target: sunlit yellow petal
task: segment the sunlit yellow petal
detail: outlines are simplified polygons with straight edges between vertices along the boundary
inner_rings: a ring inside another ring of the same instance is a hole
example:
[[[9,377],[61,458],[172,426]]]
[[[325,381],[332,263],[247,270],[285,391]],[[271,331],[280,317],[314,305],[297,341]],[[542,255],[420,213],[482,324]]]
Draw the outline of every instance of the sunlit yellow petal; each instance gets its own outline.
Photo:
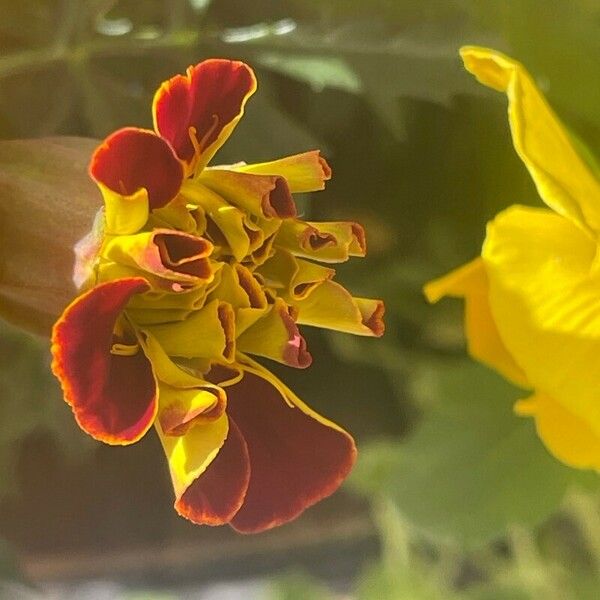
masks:
[[[521,64],[496,51],[475,47],[466,47],[460,50],[466,69],[475,75],[480,82],[499,91],[506,92],[509,100],[509,119],[515,148],[534,179],[540,195],[546,204],[596,236],[600,230],[600,184],[575,149],[564,127],[536,86],[532,78]]]
[[[324,189],[326,181],[331,178],[331,170],[325,160],[320,155],[319,151],[315,150],[267,162],[245,165],[235,165],[232,170],[249,173],[265,175],[278,175],[285,178],[291,192],[296,193],[310,192]]]
[[[526,376],[504,345],[497,328],[490,308],[488,280],[483,260],[478,258],[444,276],[427,284],[424,289],[428,301],[433,303],[445,296],[465,298],[465,329],[469,353],[477,360],[491,367],[516,384],[523,387],[529,387]]]
[[[105,233],[111,235],[124,235],[134,233],[140,230],[145,224],[148,219],[149,213],[149,203],[147,191],[143,188],[128,196],[117,194],[101,183],[97,183],[104,199],[105,207]]]
[[[333,281],[325,281],[318,286],[305,298],[294,303],[293,306],[298,309],[297,323],[301,324],[310,325],[365,336],[380,336],[384,333],[383,317],[384,307],[380,300],[353,297],[344,287]]]
[[[227,436],[228,430],[228,419],[224,413],[220,418],[213,422],[198,424],[192,427],[182,436],[165,435],[158,423],[156,429],[167,458],[176,498],[179,499],[190,485],[202,474],[216,457]]]
[[[228,303],[214,300],[201,309],[192,313],[188,318],[181,322],[147,327],[149,331],[158,341],[168,355],[173,356],[191,358],[205,358],[231,362],[235,352],[235,316],[232,308]]]
[[[307,222],[289,219],[283,222],[276,236],[275,245],[289,251],[296,256],[332,263],[346,261],[352,256],[365,257],[366,245],[364,230],[358,223],[346,222]]]
[[[538,434],[550,452],[561,461],[575,468],[592,469],[600,470],[600,436],[595,430],[591,428],[588,422],[572,413],[562,405],[543,393],[537,393],[532,396],[515,404],[515,412],[520,415],[534,417]]]
[[[542,390],[573,414],[589,423],[590,427],[600,434],[600,409],[597,387],[590,373],[600,372],[600,305],[598,298],[600,279],[590,275],[590,268],[596,252],[596,245],[578,228],[568,220],[548,210],[515,206],[499,214],[489,225],[483,252],[490,288],[489,297],[492,311],[501,337],[510,353],[523,370],[534,389]]]

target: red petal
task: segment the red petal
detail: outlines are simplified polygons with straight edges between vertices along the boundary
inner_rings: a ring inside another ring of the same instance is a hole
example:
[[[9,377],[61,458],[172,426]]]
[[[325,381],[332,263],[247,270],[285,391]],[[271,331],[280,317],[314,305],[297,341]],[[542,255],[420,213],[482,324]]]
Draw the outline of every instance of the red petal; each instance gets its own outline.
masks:
[[[175,504],[175,508],[179,514],[197,524],[222,525],[229,522],[238,511],[244,500],[250,477],[250,466],[247,446],[238,428],[231,418],[229,421],[229,431],[227,439],[216,457],[207,469],[185,492]]]
[[[126,444],[134,442],[142,437],[153,423],[157,409],[157,388],[150,362],[140,348],[135,355],[128,356],[111,353],[115,323],[130,298],[135,294],[149,289],[148,283],[142,277],[116,280],[97,286],[74,301],[64,312],[53,328],[52,341],[53,371],[60,381],[65,399],[72,407],[76,419],[80,426],[93,437],[110,444]]]
[[[130,196],[143,187],[147,190],[150,209],[163,207],[176,196],[179,191],[183,177],[183,167],[167,143],[152,131],[135,128],[123,128],[110,135],[94,152],[90,165],[90,174],[95,181],[102,184],[118,195]]]
[[[355,460],[356,450],[352,438],[345,432],[326,426],[296,407],[291,407],[274,386],[262,377],[246,372],[240,383],[227,389],[228,401],[227,412],[237,424],[246,442],[250,458],[251,474],[250,482],[243,506],[231,521],[231,525],[237,530],[244,533],[258,532],[284,523],[296,517],[305,509],[334,492],[348,474]]]
[[[222,143],[243,113],[244,105],[247,99],[256,89],[256,82],[254,74],[250,67],[241,62],[222,59],[208,60],[188,69],[186,75],[178,75],[162,84],[156,94],[153,107],[156,131],[171,144],[179,158],[188,163],[192,162],[197,151],[202,153],[218,141]],[[193,143],[189,135],[194,137]]]

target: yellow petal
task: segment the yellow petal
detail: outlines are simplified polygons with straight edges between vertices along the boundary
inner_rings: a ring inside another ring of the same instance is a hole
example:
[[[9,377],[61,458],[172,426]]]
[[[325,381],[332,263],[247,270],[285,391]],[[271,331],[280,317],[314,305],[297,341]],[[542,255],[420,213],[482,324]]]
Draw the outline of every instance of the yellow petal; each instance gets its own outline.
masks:
[[[204,381],[193,388],[177,388],[164,384],[160,384],[158,417],[158,425],[164,434],[178,436],[185,435],[191,428],[201,424],[215,421],[221,417],[225,409],[226,401],[225,391],[216,386]]]
[[[289,302],[305,298],[322,282],[332,278],[335,274],[335,269],[324,267],[315,263],[294,257],[289,251],[279,248],[271,258],[255,271],[263,277],[265,285],[276,290],[280,296]]]
[[[257,217],[264,218],[288,218],[296,216],[296,208],[286,181],[283,177],[268,175],[257,175],[218,168],[208,168],[203,171],[198,180],[203,185],[214,191],[228,202]]]
[[[589,272],[598,247],[583,232],[568,220],[548,210],[514,206],[499,214],[489,225],[482,253],[486,266],[490,289],[489,296],[492,312],[501,337],[510,353],[526,374],[532,387],[545,392],[575,416],[586,421],[593,430],[600,433],[600,406],[597,387],[590,373],[600,372],[600,279]]]
[[[384,331],[383,317],[384,309],[382,301],[378,300],[352,297],[344,287],[332,281],[325,281],[318,286],[305,298],[293,303],[294,307],[298,309],[297,323],[335,330],[358,335],[380,337]]]
[[[111,236],[106,239],[101,251],[101,256],[110,261],[140,269],[162,278],[189,284],[210,283],[214,275],[208,258],[213,250],[213,246],[208,240],[171,229],[153,229],[152,231],[129,235]]]
[[[326,181],[331,178],[331,170],[329,166],[318,150],[315,150],[267,162],[247,165],[235,165],[232,170],[248,173],[267,175],[278,175],[285,178],[292,193],[299,193],[316,191],[324,189]]]
[[[575,468],[600,470],[600,437],[596,431],[592,429],[587,421],[577,416],[568,410],[562,405],[543,393],[537,393],[532,396],[515,404],[515,412],[522,416],[530,416],[534,417],[538,434],[550,452],[559,460]]]
[[[148,194],[145,188],[141,188],[133,194],[127,196],[116,193],[101,183],[97,183],[104,199],[105,209],[105,233],[109,235],[123,235],[135,233],[141,229],[147,221],[149,216],[149,203]]]
[[[532,78],[521,64],[496,51],[475,47],[466,47],[460,50],[466,69],[475,75],[480,82],[499,91],[506,92],[509,100],[508,114],[515,148],[528,169],[544,202],[553,209],[596,236],[600,229],[600,183],[576,151],[565,129],[536,86]]]
[[[189,181],[184,183],[182,191],[185,198],[202,208],[204,217],[207,218],[206,225],[206,233],[212,237],[215,244],[219,246],[224,254],[231,254],[239,263],[250,253],[262,245],[264,241],[264,234],[261,228],[250,220],[245,212],[225,201],[220,195],[208,188],[196,182]]]
[[[283,221],[275,239],[275,245],[289,251],[295,256],[318,260],[324,262],[344,262],[351,256],[363,257],[366,253],[366,244],[364,230],[359,224],[350,222],[306,222],[293,219]]]
[[[312,359],[306,348],[306,343],[303,337],[301,336],[287,305],[281,298],[276,298],[274,303],[265,315],[244,331],[237,339],[237,347],[239,351],[262,356],[298,368],[307,368],[311,364]]]
[[[488,280],[483,260],[478,258],[440,278],[430,282],[425,286],[424,291],[428,301],[433,303],[445,296],[465,298],[465,329],[469,353],[477,360],[496,370],[517,385],[524,387],[529,387],[526,376],[504,345],[497,328],[490,308]]]
[[[201,309],[192,313],[188,318],[181,322],[150,326],[147,329],[157,340],[169,356],[173,356],[189,358],[204,358],[231,362],[235,353],[235,316],[230,304],[214,300]]]
[[[198,424],[192,427],[182,436],[165,435],[158,423],[156,429],[167,458],[176,498],[179,499],[190,485],[202,474],[216,457],[227,436],[229,427],[227,417],[224,413],[220,418],[213,422]]]

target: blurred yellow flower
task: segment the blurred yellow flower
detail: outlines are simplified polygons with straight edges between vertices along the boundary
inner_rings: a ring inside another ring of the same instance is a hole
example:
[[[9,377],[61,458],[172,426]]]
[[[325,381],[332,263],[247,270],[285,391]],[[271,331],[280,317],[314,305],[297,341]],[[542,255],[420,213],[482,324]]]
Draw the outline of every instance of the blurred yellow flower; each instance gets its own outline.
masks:
[[[466,68],[483,84],[507,94],[509,121],[515,149],[529,171],[547,208],[536,208],[514,205],[497,215],[488,225],[481,256],[470,263],[425,286],[425,294],[431,303],[447,295],[465,298],[465,324],[469,350],[473,357],[496,370],[519,386],[531,390],[531,395],[515,404],[517,414],[534,417],[539,435],[551,453],[566,464],[579,468],[600,469],[600,405],[596,375],[600,372],[600,266],[598,259],[600,224],[600,180],[577,151],[572,139],[522,65],[498,52],[483,48],[465,47],[460,51]]]

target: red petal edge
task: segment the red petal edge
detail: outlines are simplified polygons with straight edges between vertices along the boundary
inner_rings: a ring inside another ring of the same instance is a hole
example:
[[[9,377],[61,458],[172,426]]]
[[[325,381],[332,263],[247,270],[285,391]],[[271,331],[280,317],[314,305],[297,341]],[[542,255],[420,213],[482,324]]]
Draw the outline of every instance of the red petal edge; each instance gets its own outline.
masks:
[[[203,474],[191,484],[179,500],[175,501],[175,509],[182,516],[197,524],[204,524],[214,526],[222,525],[231,521],[242,505],[247,490],[250,477],[250,468],[247,445],[234,421],[229,418],[229,431],[227,439],[216,457]]]
[[[266,380],[254,374],[246,372],[241,382],[227,389],[228,399],[227,412],[239,427],[248,447],[251,474],[250,481],[243,505],[231,521],[232,527],[241,533],[256,533],[282,524],[299,516],[305,509],[333,493],[349,473],[356,459],[356,449],[353,439],[349,434],[322,424],[299,409],[289,406],[276,388]]]
[[[130,127],[121,129],[112,134],[95,150],[90,163],[89,171],[92,178],[97,182],[101,183],[115,193],[128,196],[143,188],[147,189],[150,209],[155,209],[164,206],[178,194],[183,178],[183,167],[168,144],[152,131]]]
[[[223,129],[242,114],[244,105],[247,99],[256,89],[256,80],[252,69],[243,62],[220,59],[210,59],[188,68],[186,75],[178,75],[163,83],[156,94],[153,107],[156,131],[170,143],[181,160],[190,163],[197,151],[190,138],[190,128],[195,128],[193,134],[197,141],[198,151],[201,153],[218,139]]]
[[[129,300],[133,295],[149,289],[148,283],[142,278],[126,278],[98,285],[72,302],[65,310],[54,326],[52,334],[52,370],[61,383],[65,399],[71,406],[78,424],[94,438],[110,444],[130,444],[140,439],[151,426],[156,415],[158,403],[158,392],[150,362],[140,348],[134,356],[112,355],[113,332],[116,321]]]

